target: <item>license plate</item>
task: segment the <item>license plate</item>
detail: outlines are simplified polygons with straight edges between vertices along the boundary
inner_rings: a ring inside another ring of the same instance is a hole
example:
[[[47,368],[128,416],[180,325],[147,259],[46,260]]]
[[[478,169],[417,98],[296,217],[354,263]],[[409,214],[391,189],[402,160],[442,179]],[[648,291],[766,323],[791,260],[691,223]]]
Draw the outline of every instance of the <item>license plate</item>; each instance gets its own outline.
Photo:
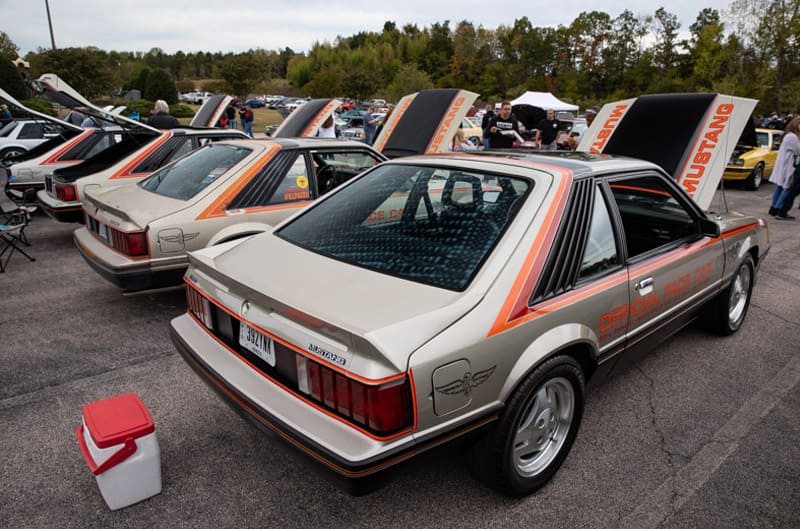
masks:
[[[104,240],[108,242],[109,241],[109,237],[108,230],[105,224],[101,223],[98,223],[98,235]]]
[[[270,365],[274,367],[276,363],[275,349],[273,340],[254,328],[242,322],[240,325],[240,332],[239,341],[240,345],[253,353]]]

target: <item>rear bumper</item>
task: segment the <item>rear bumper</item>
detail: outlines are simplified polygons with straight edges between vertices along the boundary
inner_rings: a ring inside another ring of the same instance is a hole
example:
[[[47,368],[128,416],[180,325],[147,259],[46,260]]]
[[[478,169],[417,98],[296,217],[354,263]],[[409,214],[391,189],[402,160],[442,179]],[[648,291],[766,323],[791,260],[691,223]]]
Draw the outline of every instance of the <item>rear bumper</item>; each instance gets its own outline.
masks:
[[[417,454],[478,429],[495,420],[495,413],[440,435],[420,442],[409,436],[386,442],[375,440],[317,411],[261,375],[208,333],[204,327],[187,313],[172,320],[170,324],[170,334],[173,344],[184,359],[195,371],[227,404],[262,430],[282,440],[305,456],[305,461],[313,463],[315,470],[324,470],[325,477],[330,478],[338,485],[355,494],[365,493],[381,485],[388,476],[387,471]]]
[[[127,257],[108,247],[94,236],[85,226],[74,231],[74,241],[82,256],[92,269],[104,278],[124,291],[139,291],[177,285],[181,283],[183,275],[188,265],[185,257],[176,259],[170,264],[162,264],[158,269],[154,269],[150,259],[138,259]]]
[[[77,223],[84,223],[84,216],[82,208],[79,202],[63,202],[54,198],[44,190],[37,191],[38,200],[44,212],[49,216],[60,222]]]

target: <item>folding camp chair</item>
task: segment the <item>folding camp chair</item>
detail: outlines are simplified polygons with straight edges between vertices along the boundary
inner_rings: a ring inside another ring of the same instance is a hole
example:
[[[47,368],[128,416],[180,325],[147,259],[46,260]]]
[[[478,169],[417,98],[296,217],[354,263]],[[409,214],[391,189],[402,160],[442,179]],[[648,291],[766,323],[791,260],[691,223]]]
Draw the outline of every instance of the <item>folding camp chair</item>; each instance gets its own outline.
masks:
[[[0,224],[0,273],[4,273],[14,251],[18,252],[32,262],[36,260],[23,250],[19,245],[19,243],[30,246],[30,244],[25,237],[24,232],[25,227],[30,223],[30,213],[27,209],[11,217],[10,224]]]
[[[25,228],[31,223],[31,213],[38,209],[34,207],[19,206],[6,195],[5,190],[7,179],[7,174],[6,170],[0,170],[0,212],[2,216],[0,220],[0,272],[4,272],[7,265],[14,251],[21,253],[30,261],[36,261],[18,245],[31,246],[25,234]]]
[[[8,182],[8,172],[4,169],[0,167],[0,215],[0,226],[6,226],[6,230],[13,230],[15,239],[27,246],[31,245],[28,239],[25,235],[25,227],[31,223],[31,213],[37,210],[36,206],[21,206],[9,198],[6,192],[6,186]],[[9,248],[5,247],[2,249],[6,250]]]

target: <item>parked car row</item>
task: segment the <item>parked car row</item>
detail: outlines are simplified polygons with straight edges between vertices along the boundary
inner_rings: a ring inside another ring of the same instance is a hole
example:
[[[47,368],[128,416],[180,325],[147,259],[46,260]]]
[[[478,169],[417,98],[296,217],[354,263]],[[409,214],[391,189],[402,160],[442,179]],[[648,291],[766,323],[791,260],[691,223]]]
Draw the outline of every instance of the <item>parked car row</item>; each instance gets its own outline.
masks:
[[[703,184],[690,182],[691,172],[679,161],[691,159],[710,125],[735,135],[755,102],[726,96],[647,96],[601,109],[597,126],[583,132],[583,152],[490,151],[443,154],[478,94],[439,88],[403,97],[372,147],[353,141],[313,138],[322,123],[342,104],[339,100],[313,99],[293,111],[268,140],[236,139],[201,129],[164,134],[144,129],[132,133],[118,120],[120,139],[104,151],[51,175],[42,202],[71,188],[85,223],[74,232],[75,243],[90,267],[125,291],[185,283],[188,311],[170,323],[171,341],[188,364],[227,402],[259,426],[274,433],[335,476],[359,487],[419,453],[465,435],[474,439],[472,463],[486,482],[512,497],[529,494],[546,484],[566,459],[580,427],[587,383],[598,379],[622,356],[646,349],[700,316],[719,334],[733,334],[744,324],[759,266],[770,248],[765,221],[736,213],[705,214],[730,154],[722,145],[708,163]],[[668,138],[657,152],[631,140],[653,132],[643,128],[661,108],[659,124]],[[137,151],[122,148],[131,133],[144,145]],[[724,107],[727,120],[706,120],[707,114]],[[64,85],[52,87],[90,105]]]

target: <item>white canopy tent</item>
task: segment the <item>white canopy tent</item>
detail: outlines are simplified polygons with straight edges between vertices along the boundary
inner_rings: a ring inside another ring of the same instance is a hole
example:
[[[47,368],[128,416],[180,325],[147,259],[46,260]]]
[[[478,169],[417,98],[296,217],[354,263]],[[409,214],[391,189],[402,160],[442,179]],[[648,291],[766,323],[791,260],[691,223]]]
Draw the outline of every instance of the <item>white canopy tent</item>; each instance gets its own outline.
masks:
[[[528,91],[511,101],[512,106],[521,105],[529,105],[541,108],[545,110],[550,109],[557,111],[578,111],[579,106],[563,102],[558,99],[549,92],[538,92]]]

